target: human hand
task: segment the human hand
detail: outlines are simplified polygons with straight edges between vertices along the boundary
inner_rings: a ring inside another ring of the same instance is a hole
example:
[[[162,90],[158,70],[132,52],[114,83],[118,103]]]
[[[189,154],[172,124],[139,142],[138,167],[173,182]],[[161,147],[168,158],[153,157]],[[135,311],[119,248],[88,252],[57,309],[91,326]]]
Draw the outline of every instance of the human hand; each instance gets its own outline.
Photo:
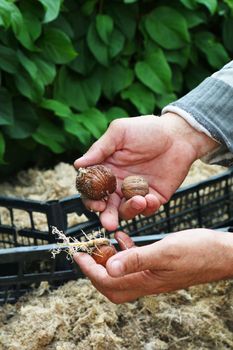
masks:
[[[156,211],[161,205],[168,201],[171,196],[180,185],[186,176],[192,163],[198,158],[202,156],[208,151],[215,146],[215,142],[204,134],[196,131],[185,121],[180,117],[175,114],[167,113],[162,117],[148,116],[120,119],[113,121],[108,129],[102,137],[96,142],[91,147],[84,156],[76,160],[74,164],[76,168],[98,164],[102,164],[112,169],[113,173],[116,175],[118,184],[116,192],[110,195],[107,201],[103,201],[83,200],[86,207],[92,210],[100,212],[100,219],[103,226],[109,230],[115,230],[118,225],[118,216],[126,220],[130,219],[139,214],[146,215],[150,215]],[[123,197],[120,189],[123,179],[130,175],[141,175],[149,182],[149,194],[144,197],[140,196],[136,196],[126,201]]]
[[[118,304],[134,300],[142,296],[169,292],[195,285],[232,277],[233,273],[233,236],[229,233],[218,232],[206,229],[192,229],[171,234],[162,240],[147,246],[139,247],[135,247],[133,242],[129,236],[122,232],[117,232],[116,237],[122,250],[108,260],[106,268],[97,264],[92,257],[85,253],[78,253],[74,258],[84,273],[91,281],[96,288],[111,301]]]

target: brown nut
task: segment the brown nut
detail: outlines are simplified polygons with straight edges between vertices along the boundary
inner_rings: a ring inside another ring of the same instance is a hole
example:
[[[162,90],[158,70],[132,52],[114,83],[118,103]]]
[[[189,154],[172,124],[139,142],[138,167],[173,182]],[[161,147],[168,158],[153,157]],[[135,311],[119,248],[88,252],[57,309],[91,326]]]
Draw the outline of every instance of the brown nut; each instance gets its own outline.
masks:
[[[116,250],[114,246],[110,245],[103,245],[95,249],[92,253],[92,257],[93,257],[97,264],[101,264],[102,266],[106,266],[106,264],[108,260],[111,256],[115,255],[117,251]]]
[[[129,176],[124,179],[122,185],[121,190],[125,198],[128,199],[132,198],[134,196],[139,195],[144,197],[145,195],[149,193],[149,186],[147,182],[144,178],[140,176],[132,175],[133,176]]]
[[[98,200],[102,199],[112,193],[116,190],[116,178],[110,169],[102,165],[97,165],[84,168],[79,168],[78,173],[76,179],[76,186],[77,190],[81,193],[81,195],[89,199]]]

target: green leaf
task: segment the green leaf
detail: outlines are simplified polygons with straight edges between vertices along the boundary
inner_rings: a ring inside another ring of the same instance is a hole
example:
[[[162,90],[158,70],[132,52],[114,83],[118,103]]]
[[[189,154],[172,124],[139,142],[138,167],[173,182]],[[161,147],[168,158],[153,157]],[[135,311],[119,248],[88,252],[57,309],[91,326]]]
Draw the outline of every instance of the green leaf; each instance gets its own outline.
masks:
[[[231,11],[231,14],[233,14],[233,1],[231,0],[225,0],[223,1],[226,5],[227,3],[227,5]]]
[[[150,14],[146,16],[145,25],[147,31],[151,38],[157,43],[161,46],[166,49],[178,49],[183,47],[189,43],[190,39],[187,23],[184,17],[177,11],[171,7],[161,6],[153,10]]]
[[[44,86],[41,81],[42,80],[32,80],[30,76],[24,71],[22,71],[21,74],[18,74],[14,76],[15,82],[15,84],[20,93],[30,99],[31,101],[38,102],[40,101],[44,93]]]
[[[37,68],[37,67],[32,60],[29,59],[22,51],[18,50],[17,52],[17,56],[19,60],[19,61],[24,68],[33,80],[36,80],[38,75]]]
[[[114,20],[114,24],[128,40],[132,41],[134,38],[136,30],[138,18],[139,18],[138,10],[138,6],[137,4],[129,6],[125,6],[125,4],[122,4],[118,2],[114,2],[112,1],[110,2],[106,2],[106,5],[108,13],[113,19]]]
[[[136,74],[139,80],[153,91],[156,93],[164,93],[172,91],[171,76],[172,78],[171,70],[162,51],[159,48],[156,52],[147,57],[144,61],[140,61],[136,64],[135,68]]]
[[[0,130],[0,164],[4,164],[5,163],[4,159],[5,147],[5,141],[3,133]]]
[[[180,67],[176,66],[175,65],[172,69],[172,83],[174,92],[181,92],[183,87],[183,73]]]
[[[157,96],[156,101],[156,105],[161,109],[163,108],[170,103],[175,101],[177,98],[177,96],[173,93],[167,93],[169,94],[165,94]]]
[[[45,11],[44,22],[47,23],[53,21],[58,16],[62,2],[64,1],[62,0],[39,0],[40,4],[41,2],[45,9]]]
[[[82,14],[82,13],[76,5],[72,6],[74,7],[69,7],[69,11],[67,12],[65,16],[66,16],[67,20],[72,28],[74,33],[74,37],[73,38],[74,40],[78,40],[86,37],[90,22],[90,18],[88,18]]]
[[[93,136],[97,139],[104,133],[108,125],[108,122],[106,116],[96,108],[92,108],[84,112],[80,115],[82,124],[86,127]]]
[[[69,20],[68,14],[64,14],[63,16],[61,12],[55,21],[53,21],[52,26],[54,28],[56,28],[60,30],[66,34],[69,38],[73,40],[77,34],[79,34],[80,33],[75,33],[74,29],[71,22]]]
[[[1,45],[0,46],[0,67],[3,71],[4,70],[9,73],[15,74],[17,71],[19,64],[15,51],[9,47],[8,47]]]
[[[220,68],[229,61],[229,57],[225,49],[221,43],[217,42],[215,37],[212,33],[205,31],[196,34],[195,38],[195,42],[200,51],[202,51],[205,55],[207,60],[212,67],[215,68],[219,69]]]
[[[101,90],[100,82],[96,78],[94,74],[87,78],[81,78],[73,73],[68,71],[65,67],[62,67],[58,75],[54,88],[54,99],[58,100],[64,103],[69,106],[74,108],[79,111],[85,111],[91,107],[95,106],[100,96]]]
[[[57,64],[62,64],[67,63],[74,59],[77,55],[76,51],[74,49],[71,41],[67,35],[65,33],[58,29],[48,28],[45,32],[43,37],[40,41],[39,45],[45,58]]]
[[[209,11],[212,15],[216,12],[217,7],[218,3],[217,0],[180,0],[181,3],[188,8],[192,10],[196,9],[198,4],[201,4],[205,6]]]
[[[11,19],[11,25],[14,33],[16,37],[24,47],[30,50],[34,50],[36,49],[31,36],[28,30],[27,25],[20,11],[17,7],[16,5],[12,4]]]
[[[21,97],[20,99],[15,100],[13,104],[14,108],[14,124],[11,126],[4,127],[4,130],[9,137],[13,139],[24,139],[30,137],[32,134],[36,129],[38,125],[38,118],[35,110],[29,102],[23,101]]]
[[[121,32],[119,30],[115,29],[112,34],[109,46],[109,54],[110,58],[114,58],[116,56],[122,51],[124,47],[125,39]]]
[[[225,48],[232,52],[233,52],[233,37],[232,33],[233,27],[233,17],[228,17],[230,18],[226,18],[223,23],[223,41]],[[0,59],[1,61],[1,57]]]
[[[84,16],[89,16],[94,12],[96,4],[98,0],[85,0],[81,8],[82,10],[82,14],[86,15]]]
[[[36,56],[32,56],[32,59],[37,68],[38,79],[40,79],[40,80],[43,85],[47,85],[52,83],[56,75],[56,68],[54,63],[44,60],[43,58],[38,55],[34,55]]]
[[[184,77],[185,79],[186,85],[190,91],[191,90],[193,89],[197,86],[206,78],[211,75],[211,72],[204,67],[200,65],[197,66],[195,65],[190,64],[187,68],[187,69],[186,73]]]
[[[126,112],[123,108],[115,106],[113,107],[112,107],[105,112],[106,117],[109,123],[115,119],[124,118],[129,116],[127,112],[127,110]]]
[[[90,50],[98,62],[104,66],[108,66],[109,64],[109,59],[108,46],[101,40],[99,36],[96,28],[95,23],[92,22],[89,27],[87,35],[87,43]]]
[[[3,87],[0,87],[0,125],[9,125],[13,124],[13,111],[12,100],[10,95],[7,89]]]
[[[164,50],[164,53],[168,62],[170,63],[174,63],[178,65],[183,68],[185,68],[187,65],[191,54],[193,54],[193,52],[191,52],[191,50],[190,46],[185,47],[185,48],[177,50]]]
[[[196,0],[196,2],[205,6],[206,6],[212,15],[216,12],[217,7],[218,3],[217,0]]]
[[[55,115],[60,116],[58,117],[70,118],[72,114],[72,112],[70,108],[65,104],[59,101],[51,99],[43,99],[40,105],[43,108],[53,111]]]
[[[128,41],[126,42],[125,42],[123,50],[121,53],[122,56],[125,57],[127,56],[132,57],[135,53],[136,55],[137,49],[137,44],[136,42]]]
[[[15,11],[18,11],[17,7],[13,4],[8,2],[9,1],[3,0],[0,3],[0,13],[1,25],[2,25],[7,29],[10,27],[11,23],[11,13]]]
[[[207,21],[207,17],[205,13],[200,11],[194,11],[186,9],[180,9],[180,12],[186,20],[188,28],[193,28],[203,23],[206,23]]]
[[[130,100],[135,107],[136,107],[139,112],[139,113],[144,114],[152,113],[154,112],[155,104],[155,98],[153,93],[140,83],[135,83],[132,85],[126,90],[121,93],[121,98]]]
[[[26,29],[28,32],[33,42],[37,39],[38,39],[41,34],[42,28],[40,21],[37,18],[27,15],[24,19]]]
[[[96,17],[96,28],[99,35],[105,44],[109,44],[110,39],[114,24],[113,25],[113,20],[110,16],[106,15],[98,14]]]
[[[104,76],[103,87],[103,91],[105,95],[109,100],[113,99],[115,95],[121,91],[126,88],[132,83],[134,76],[134,74],[132,70],[123,66],[119,64],[115,64],[117,65],[112,66],[105,72]]]
[[[183,5],[189,9],[193,10],[196,9],[197,5],[196,4],[196,0],[180,0],[180,1]]]
[[[69,67],[73,69],[75,71],[85,76],[89,74],[95,65],[96,64],[96,60],[95,59],[88,48],[86,43],[83,39],[75,43],[75,47],[77,51],[78,52],[79,52],[78,56],[71,62],[69,63]]]
[[[123,50],[125,39],[121,32],[117,29],[114,29],[110,37],[108,46],[99,36],[96,27],[94,23],[91,23],[88,30],[87,39],[88,46],[90,50],[96,59],[101,65],[105,66],[109,66],[110,60],[112,58],[116,56]]]
[[[80,142],[86,146],[90,144],[91,140],[91,133],[84,127],[83,126],[80,121],[80,116],[78,115],[73,114],[72,119],[65,119],[64,122],[64,126],[66,131],[72,135],[74,135]]]
[[[44,119],[40,119],[40,124],[38,128],[34,134],[32,136],[35,141],[47,147],[55,153],[61,153],[65,150],[64,146],[65,140],[64,134],[61,129],[52,123],[48,120]]]
[[[42,30],[42,26],[41,19],[43,15],[43,11],[42,7],[39,2],[24,0],[26,1],[22,0],[20,2],[20,9],[24,19],[24,23],[31,39],[34,42],[38,39],[41,34]]]

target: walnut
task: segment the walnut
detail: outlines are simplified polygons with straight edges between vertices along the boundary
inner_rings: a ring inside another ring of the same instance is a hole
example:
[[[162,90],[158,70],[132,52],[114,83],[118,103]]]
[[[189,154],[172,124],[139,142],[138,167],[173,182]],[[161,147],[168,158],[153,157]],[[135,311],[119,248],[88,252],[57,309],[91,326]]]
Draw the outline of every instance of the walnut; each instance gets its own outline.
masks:
[[[149,186],[146,180],[141,176],[132,175],[125,178],[123,181],[121,189],[123,196],[127,199],[129,199],[136,195],[145,196],[149,193]]]
[[[100,200],[106,197],[112,193],[116,190],[116,178],[110,169],[102,165],[94,165],[96,166],[91,166],[84,168],[79,168],[78,173],[76,179],[76,187],[83,197],[90,199],[96,200]]]

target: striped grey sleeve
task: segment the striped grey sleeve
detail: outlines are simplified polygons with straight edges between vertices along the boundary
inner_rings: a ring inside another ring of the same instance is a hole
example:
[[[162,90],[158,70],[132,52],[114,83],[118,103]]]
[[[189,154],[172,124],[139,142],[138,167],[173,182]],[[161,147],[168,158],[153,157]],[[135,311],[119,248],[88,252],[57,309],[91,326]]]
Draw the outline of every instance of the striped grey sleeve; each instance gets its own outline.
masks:
[[[220,70],[204,80],[201,84],[186,95],[174,102],[168,105],[162,110],[162,114],[169,112],[173,112],[178,114],[182,117],[196,129],[205,133],[220,143],[220,146],[213,152],[204,157],[202,160],[210,164],[217,164],[225,166],[229,166],[233,165],[233,60]]]

